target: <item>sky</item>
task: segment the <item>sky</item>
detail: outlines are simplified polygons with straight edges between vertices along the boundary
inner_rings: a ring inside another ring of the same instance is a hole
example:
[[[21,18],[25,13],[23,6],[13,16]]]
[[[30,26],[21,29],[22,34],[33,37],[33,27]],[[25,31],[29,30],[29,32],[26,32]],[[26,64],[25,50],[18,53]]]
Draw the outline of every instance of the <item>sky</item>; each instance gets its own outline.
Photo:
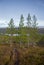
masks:
[[[44,0],[0,0],[0,27],[7,27],[9,22],[11,18],[13,18],[15,26],[18,26],[19,24],[21,14],[23,14],[24,18],[25,22],[24,20],[25,26],[27,21],[26,19],[28,15],[29,12],[32,18],[34,14],[35,15],[36,15],[38,26],[44,26]]]

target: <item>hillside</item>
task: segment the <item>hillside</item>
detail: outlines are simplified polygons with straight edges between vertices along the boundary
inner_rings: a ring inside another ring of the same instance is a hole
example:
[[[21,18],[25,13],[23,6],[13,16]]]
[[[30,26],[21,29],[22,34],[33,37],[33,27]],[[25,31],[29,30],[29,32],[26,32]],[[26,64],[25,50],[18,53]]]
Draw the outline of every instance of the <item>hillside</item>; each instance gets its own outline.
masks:
[[[38,28],[38,32],[41,34],[44,34],[44,28]],[[6,28],[0,28],[0,33],[4,33],[2,34],[6,33]],[[17,30],[19,29],[17,28],[16,28]]]
[[[44,34],[44,28],[39,28],[38,30],[40,34]]]

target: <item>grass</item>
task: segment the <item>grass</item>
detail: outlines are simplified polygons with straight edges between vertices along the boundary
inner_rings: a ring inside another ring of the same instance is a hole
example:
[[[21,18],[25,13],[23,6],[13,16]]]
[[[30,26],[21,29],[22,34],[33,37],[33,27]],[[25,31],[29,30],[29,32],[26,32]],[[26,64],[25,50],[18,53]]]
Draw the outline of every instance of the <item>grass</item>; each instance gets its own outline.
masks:
[[[12,44],[12,47],[11,48],[9,44],[0,44],[0,65],[7,65],[7,63],[8,63],[8,65],[14,65],[13,63],[16,61],[16,55],[15,55],[15,52],[13,51],[14,48],[16,48],[19,53],[19,55],[17,59],[19,59],[19,65],[44,65],[44,47],[37,47],[37,46],[36,47],[27,47],[26,49],[25,47],[21,46],[20,48],[18,44]],[[13,56],[10,62],[11,51],[13,52],[14,60],[13,60]],[[8,62],[9,62],[9,63]]]

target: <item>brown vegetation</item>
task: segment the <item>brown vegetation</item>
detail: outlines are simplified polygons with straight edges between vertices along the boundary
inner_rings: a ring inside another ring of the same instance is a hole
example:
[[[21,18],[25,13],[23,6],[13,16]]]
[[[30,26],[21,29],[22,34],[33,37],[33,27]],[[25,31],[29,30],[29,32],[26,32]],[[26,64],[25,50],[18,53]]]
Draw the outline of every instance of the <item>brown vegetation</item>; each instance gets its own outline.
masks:
[[[29,47],[25,48],[24,46],[19,47],[19,45],[14,44],[13,43],[11,48],[9,44],[0,44],[0,65],[44,65],[44,48],[40,47]]]

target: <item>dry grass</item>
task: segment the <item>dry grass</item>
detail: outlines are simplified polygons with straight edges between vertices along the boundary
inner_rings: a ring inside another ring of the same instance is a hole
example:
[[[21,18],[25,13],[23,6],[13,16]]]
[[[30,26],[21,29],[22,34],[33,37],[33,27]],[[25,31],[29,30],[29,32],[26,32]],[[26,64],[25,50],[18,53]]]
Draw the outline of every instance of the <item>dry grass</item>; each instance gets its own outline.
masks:
[[[10,64],[15,65],[13,64],[16,60],[15,52],[13,50],[15,47],[19,53],[19,55],[17,59],[21,60],[19,61],[19,65],[44,65],[44,48],[40,47],[31,47],[27,48],[29,47],[26,48],[22,46],[21,47],[17,47],[20,45],[17,44],[16,46],[14,43],[14,46],[13,44],[11,48],[9,44],[0,44],[0,65],[7,65],[8,62],[8,65],[12,65]],[[13,57],[12,55],[11,60],[10,62],[11,50],[13,53]],[[13,59],[14,56],[14,61]]]

